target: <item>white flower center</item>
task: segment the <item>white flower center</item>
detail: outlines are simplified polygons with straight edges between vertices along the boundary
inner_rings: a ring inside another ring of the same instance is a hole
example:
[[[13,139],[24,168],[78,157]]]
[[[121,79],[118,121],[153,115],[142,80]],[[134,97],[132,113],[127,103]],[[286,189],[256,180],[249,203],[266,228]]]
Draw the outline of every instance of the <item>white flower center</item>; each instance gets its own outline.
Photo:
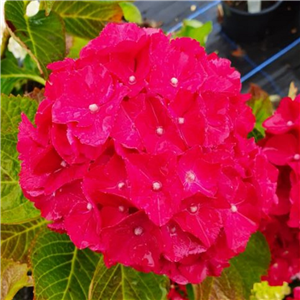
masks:
[[[174,226],[170,228],[170,232],[173,233],[177,232],[176,231],[176,227]]]
[[[119,182],[118,185],[118,189],[121,189],[125,187],[125,183],[123,182]]]
[[[94,113],[98,111],[99,109],[98,105],[96,104],[92,104],[88,106],[90,107],[89,108],[90,112]]]
[[[60,165],[63,167],[66,167],[67,165],[68,164],[64,161],[62,161]]]
[[[293,122],[292,121],[288,121],[287,123],[287,127],[288,125],[289,127],[293,125]]]
[[[180,124],[184,124],[185,120],[185,118],[181,117],[178,118],[178,123]]]
[[[163,127],[159,126],[156,128],[156,133],[161,136],[164,132],[164,131]]]
[[[171,85],[175,87],[179,86],[178,85],[178,79],[174,77],[172,77],[171,80]]]
[[[133,75],[129,77],[129,83],[132,84],[136,83],[136,77]]]
[[[187,173],[186,171],[185,180],[186,182],[190,183],[194,182],[194,181],[196,178],[196,176],[194,172],[190,171],[188,171]]]
[[[118,209],[120,212],[124,212],[125,211],[125,207],[122,205],[121,204],[118,208]]]
[[[231,211],[234,213],[238,211],[237,206],[233,205],[231,205]]]
[[[87,209],[90,211],[92,208],[92,204],[90,203],[87,204]]]
[[[192,213],[196,213],[198,210],[198,206],[196,205],[191,205],[189,208],[190,212]]]
[[[294,156],[294,160],[299,160],[300,158],[300,154],[295,154]]]
[[[137,236],[141,235],[143,232],[143,228],[141,227],[136,227],[134,230],[134,234]]]
[[[153,190],[156,191],[160,190],[162,188],[162,184],[161,183],[156,181],[157,182],[153,182],[152,187]]]

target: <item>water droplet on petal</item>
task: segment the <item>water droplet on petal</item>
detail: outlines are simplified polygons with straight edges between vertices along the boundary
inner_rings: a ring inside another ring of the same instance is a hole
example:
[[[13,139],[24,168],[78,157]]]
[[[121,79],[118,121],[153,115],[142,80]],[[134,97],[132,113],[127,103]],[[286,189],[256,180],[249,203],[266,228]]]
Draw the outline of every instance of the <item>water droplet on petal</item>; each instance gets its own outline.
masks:
[[[178,120],[178,124],[184,124],[185,120],[185,118],[181,117],[179,117]]]
[[[60,165],[63,167],[66,167],[67,165],[68,164],[64,161],[62,161]]]
[[[272,265],[274,266],[272,267],[277,268],[278,267],[278,263],[276,263]]]
[[[238,211],[237,206],[233,205],[231,205],[231,211],[234,213]]]
[[[156,129],[156,133],[161,136],[164,132],[164,130],[162,126],[158,126]]]
[[[194,182],[194,181],[196,178],[196,176],[194,172],[192,171],[188,171],[187,173],[186,171],[185,180],[186,182],[190,183]]]
[[[148,266],[154,266],[154,262],[151,252],[148,251],[145,255],[144,254],[143,260],[146,260]]]
[[[136,82],[136,77],[132,75],[132,76],[129,77],[129,83],[131,84],[135,84]]]
[[[87,209],[90,210],[92,209],[92,204],[90,203],[87,204]]]
[[[141,227],[136,227],[134,230],[134,234],[137,236],[141,235],[143,232],[143,228]]]
[[[178,79],[174,77],[172,77],[171,80],[171,85],[175,87],[179,86],[178,85]]]
[[[289,127],[293,125],[293,122],[292,121],[288,121],[287,123],[287,127],[288,125]]]
[[[153,182],[152,187],[153,190],[156,191],[160,190],[162,188],[162,184],[159,182]]]
[[[94,113],[98,111],[99,109],[98,105],[96,104],[91,104],[90,106],[89,104],[89,109],[91,113]]]
[[[295,154],[294,156],[294,160],[299,160],[300,158],[300,154]]]
[[[191,213],[196,213],[198,210],[198,205],[194,205],[194,204],[190,206],[189,209]]]
[[[176,235],[176,228],[177,227],[174,226],[170,227],[170,230],[171,236],[174,235]]]

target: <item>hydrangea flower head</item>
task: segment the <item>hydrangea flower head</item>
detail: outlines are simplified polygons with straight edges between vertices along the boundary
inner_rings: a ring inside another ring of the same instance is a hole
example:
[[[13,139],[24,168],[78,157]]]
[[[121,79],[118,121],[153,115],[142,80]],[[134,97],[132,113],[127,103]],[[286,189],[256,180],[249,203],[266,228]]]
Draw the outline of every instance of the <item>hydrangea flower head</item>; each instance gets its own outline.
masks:
[[[278,168],[279,174],[277,189],[278,203],[273,206],[270,212],[270,219],[262,223],[260,229],[266,237],[270,247],[272,256],[272,261],[269,269],[268,274],[265,278],[272,285],[282,285],[283,282],[291,282],[295,276],[299,277],[300,263],[300,245],[299,240],[300,218],[299,214],[300,200],[300,130],[299,126],[300,122],[300,95],[293,100],[287,97],[281,100],[279,106],[274,115],[264,121],[267,137],[259,142],[263,147],[263,151],[267,156],[270,162]]]
[[[18,148],[22,162],[20,181],[24,193],[41,211],[42,216],[53,222],[48,226],[55,231],[67,233],[78,248],[88,248],[103,253],[106,265],[110,266],[121,263],[141,271],[167,275],[174,281],[181,284],[201,282],[208,275],[219,275],[231,257],[244,250],[251,234],[257,230],[260,220],[265,216],[276,199],[275,194],[277,171],[267,160],[259,147],[246,137],[254,126],[254,117],[245,103],[247,96],[240,94],[240,74],[231,67],[229,61],[214,54],[207,55],[202,47],[194,40],[187,38],[170,39],[161,30],[140,28],[133,24],[108,24],[97,39],[92,40],[80,53],[80,58],[76,60],[68,59],[48,65],[52,72],[46,86],[45,99],[39,106],[33,126],[24,114],[20,126]]]

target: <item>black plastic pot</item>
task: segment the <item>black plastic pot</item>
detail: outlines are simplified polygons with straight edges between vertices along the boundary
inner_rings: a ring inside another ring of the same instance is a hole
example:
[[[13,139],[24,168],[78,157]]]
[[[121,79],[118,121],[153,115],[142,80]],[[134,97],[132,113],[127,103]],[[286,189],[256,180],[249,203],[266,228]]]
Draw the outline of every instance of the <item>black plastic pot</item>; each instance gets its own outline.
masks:
[[[264,38],[276,25],[276,24],[280,18],[280,8],[284,1],[276,1],[272,6],[257,13],[250,13],[238,9],[233,7],[222,1],[222,5],[224,13],[222,24],[222,28],[225,33],[231,38],[236,41],[241,42],[251,42],[258,41]]]

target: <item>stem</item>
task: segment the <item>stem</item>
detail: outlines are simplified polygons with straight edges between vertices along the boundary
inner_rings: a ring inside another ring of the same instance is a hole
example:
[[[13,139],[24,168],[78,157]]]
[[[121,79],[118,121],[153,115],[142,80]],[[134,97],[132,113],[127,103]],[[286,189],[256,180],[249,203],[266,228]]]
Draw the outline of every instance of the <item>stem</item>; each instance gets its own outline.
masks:
[[[200,297],[201,297],[199,288],[199,284],[192,284],[194,295],[194,300],[201,300]]]
[[[43,77],[32,75],[27,75],[27,78],[37,82],[45,86],[46,82],[45,79],[41,78]]]
[[[4,54],[7,47],[9,38],[10,36],[9,32],[7,28],[5,28],[3,32],[2,42],[1,47],[1,60],[4,56]]]

